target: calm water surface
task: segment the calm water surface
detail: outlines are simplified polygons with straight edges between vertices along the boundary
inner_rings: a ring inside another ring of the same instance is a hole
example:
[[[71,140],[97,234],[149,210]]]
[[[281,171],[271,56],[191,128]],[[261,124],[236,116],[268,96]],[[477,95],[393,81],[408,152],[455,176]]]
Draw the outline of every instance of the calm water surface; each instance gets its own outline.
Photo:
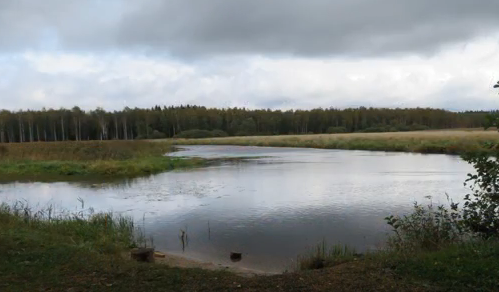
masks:
[[[175,171],[138,179],[102,183],[97,186],[80,182],[28,183],[15,182],[0,185],[0,199],[11,202],[22,198],[41,207],[50,204],[75,210],[81,207],[76,198],[81,198],[97,211],[113,211],[134,216],[138,223],[144,225],[147,236],[153,236],[156,249],[222,265],[234,265],[269,272],[278,272],[295,267],[296,255],[306,252],[317,243],[324,239],[329,243],[348,244],[360,251],[381,247],[389,230],[382,218],[390,214],[404,214],[410,211],[414,201],[429,202],[425,197],[430,195],[435,203],[446,203],[446,193],[457,202],[467,193],[463,183],[471,167],[456,156],[356,151],[228,146],[182,146],[183,150],[171,155],[180,156],[213,158],[222,157],[255,157],[249,160],[230,162],[215,166],[185,171]],[[230,250],[243,252],[243,261],[232,264],[228,258]],[[179,238],[180,229],[186,230],[188,237],[187,246],[183,246]]]

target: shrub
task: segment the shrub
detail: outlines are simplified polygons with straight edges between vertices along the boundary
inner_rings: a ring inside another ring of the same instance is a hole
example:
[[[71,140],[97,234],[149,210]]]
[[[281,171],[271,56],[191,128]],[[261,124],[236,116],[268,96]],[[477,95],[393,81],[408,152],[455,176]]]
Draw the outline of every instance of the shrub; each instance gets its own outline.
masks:
[[[175,136],[175,138],[184,138],[189,139],[204,138],[221,137],[225,137],[229,135],[225,132],[221,130],[216,130],[210,131],[206,130],[192,129],[194,130],[190,130],[184,131]]]
[[[397,130],[396,131],[406,132],[407,131],[411,131],[411,127],[407,125],[401,124],[400,124],[393,127]]]
[[[385,218],[396,234],[389,239],[390,247],[400,250],[409,251],[418,250],[433,250],[454,243],[462,241],[468,235],[476,235],[484,239],[497,238],[499,234],[499,151],[496,144],[484,146],[485,151],[465,154],[461,157],[473,166],[476,172],[475,174],[469,174],[465,184],[470,187],[472,193],[465,196],[462,210],[458,210],[458,205],[451,202],[450,210],[442,206],[434,207],[431,203],[425,207],[421,205],[415,204],[413,213],[402,218],[391,216]]]
[[[183,131],[175,136],[177,138],[207,138],[212,137],[212,135],[210,131],[206,130],[192,129],[194,130],[189,130]]]
[[[391,128],[392,127],[386,126],[374,126],[358,131],[360,132],[369,133],[386,132],[390,132]]]
[[[461,220],[463,218],[458,210],[458,205],[451,202],[450,206],[450,210],[441,205],[436,208],[431,201],[429,205],[425,206],[415,203],[414,206],[414,212],[403,217],[394,217],[393,215],[385,218],[387,222],[393,229],[395,236],[390,237],[388,241],[389,247],[396,250],[408,252],[423,250],[437,250],[448,245],[460,242],[464,239],[465,233]]]
[[[166,134],[164,134],[164,133],[157,130],[154,130],[151,136],[152,139],[162,139],[166,138]]]
[[[468,178],[464,184],[470,186],[472,193],[465,196],[465,201],[463,211],[463,216],[465,224],[474,232],[484,238],[497,237],[499,233],[499,163],[498,159],[499,153],[497,149],[492,155],[483,153],[467,154],[462,158],[472,164],[477,174],[468,174]]]
[[[211,132],[213,137],[227,137],[228,135],[225,131],[219,130],[214,130],[212,131]]]
[[[416,124],[414,124],[410,126],[410,131],[420,131],[429,130],[430,128],[428,126]]]
[[[327,129],[327,133],[333,134],[334,133],[346,133],[347,131],[346,127],[330,127]]]

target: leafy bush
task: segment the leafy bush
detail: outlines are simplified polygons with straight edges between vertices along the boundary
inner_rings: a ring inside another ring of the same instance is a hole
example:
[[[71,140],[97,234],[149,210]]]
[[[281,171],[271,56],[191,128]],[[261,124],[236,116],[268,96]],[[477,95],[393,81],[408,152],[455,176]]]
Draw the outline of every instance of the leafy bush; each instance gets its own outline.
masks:
[[[330,127],[327,129],[327,133],[333,134],[334,133],[346,133],[347,131],[346,127],[342,127],[343,126],[339,127]]]
[[[420,131],[429,130],[430,128],[428,126],[416,124],[414,124],[410,126],[410,131]]]
[[[175,138],[184,138],[189,139],[204,138],[221,137],[225,137],[229,135],[225,132],[220,130],[214,130],[212,131],[195,129],[194,130],[190,130],[184,131],[175,136]]]
[[[472,193],[465,196],[465,200],[463,212],[464,223],[474,232],[484,238],[497,237],[499,234],[499,170],[498,152],[497,149],[493,155],[482,153],[467,154],[462,157],[471,164],[472,164],[477,174],[469,174],[465,184],[471,187]]]
[[[388,244],[392,249],[409,252],[423,250],[436,250],[454,243],[460,242],[464,239],[465,233],[461,220],[463,218],[458,210],[458,205],[451,202],[450,206],[450,210],[441,205],[436,207],[431,202],[426,206],[414,203],[414,212],[403,217],[394,217],[393,215],[385,218],[388,224],[393,227],[395,235],[389,238]]]
[[[387,126],[382,125],[378,126],[373,126],[362,130],[359,132],[370,133],[385,132],[389,132],[394,131],[394,128]]]
[[[442,206],[435,207],[430,203],[427,207],[415,203],[413,213],[402,218],[391,216],[385,218],[388,224],[392,226],[395,233],[389,240],[390,247],[400,250],[408,251],[419,250],[435,250],[453,243],[462,242],[468,235],[477,236],[484,239],[497,238],[499,234],[499,165],[497,145],[487,145],[496,152],[476,152],[463,155],[463,159],[472,165],[477,173],[469,174],[465,184],[470,187],[472,193],[465,196],[462,210],[458,210],[458,205],[452,202],[449,210]]]
[[[377,125],[369,127],[359,131],[360,132],[368,133],[383,132],[398,132],[417,131],[421,131],[430,129],[430,128],[424,125],[415,124],[411,125],[408,125],[401,124],[392,126],[386,125]]]
[[[227,137],[228,135],[225,131],[219,130],[214,130],[212,131],[211,132],[213,137]]]
[[[192,129],[194,130],[189,130],[183,131],[175,136],[177,138],[207,138],[212,137],[212,135],[211,131],[206,130]]]
[[[162,139],[166,138],[166,134],[164,134],[164,133],[157,130],[154,130],[151,136],[152,139]]]

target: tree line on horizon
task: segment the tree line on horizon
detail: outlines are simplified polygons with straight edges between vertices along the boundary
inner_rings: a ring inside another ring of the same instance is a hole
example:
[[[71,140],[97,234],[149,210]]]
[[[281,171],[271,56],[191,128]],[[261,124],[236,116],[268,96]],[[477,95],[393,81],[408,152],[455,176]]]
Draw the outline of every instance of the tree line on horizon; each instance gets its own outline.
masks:
[[[183,132],[190,130],[218,131],[231,136],[300,134],[319,133],[368,132],[403,131],[431,129],[470,128],[482,127],[487,112],[453,112],[441,109],[423,108],[350,108],[346,109],[320,108],[309,110],[283,110],[232,108],[221,109],[187,105],[166,107],[156,106],[152,108],[125,108],[120,111],[107,111],[101,108],[85,111],[77,107],[70,109],[21,110],[17,111],[0,110],[0,142],[4,143],[41,141],[94,140],[121,140],[167,138],[174,137]]]

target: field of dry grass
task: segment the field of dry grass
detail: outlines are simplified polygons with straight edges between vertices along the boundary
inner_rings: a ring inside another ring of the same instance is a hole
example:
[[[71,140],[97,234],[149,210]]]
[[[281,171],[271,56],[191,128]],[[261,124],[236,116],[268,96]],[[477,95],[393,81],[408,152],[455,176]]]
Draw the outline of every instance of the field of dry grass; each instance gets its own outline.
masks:
[[[487,131],[475,129],[468,130],[444,130],[409,132],[369,133],[329,134],[301,135],[261,136],[215,138],[201,139],[177,139],[173,140],[173,144],[182,145],[231,145],[254,146],[287,147],[298,147],[332,149],[365,150],[393,151],[406,152],[460,154],[470,151],[476,151],[489,150],[492,145],[499,144],[499,132],[492,130]]]

